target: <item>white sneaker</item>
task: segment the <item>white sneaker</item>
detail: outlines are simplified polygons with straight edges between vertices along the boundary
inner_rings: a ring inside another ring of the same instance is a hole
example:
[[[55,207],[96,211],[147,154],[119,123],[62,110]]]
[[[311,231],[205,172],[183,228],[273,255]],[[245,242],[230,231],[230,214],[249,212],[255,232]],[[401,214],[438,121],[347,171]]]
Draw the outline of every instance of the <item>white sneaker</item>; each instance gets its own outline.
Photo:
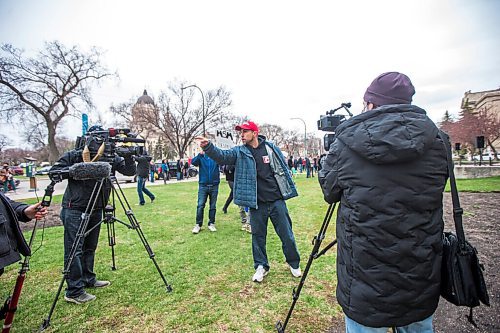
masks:
[[[210,224],[209,223],[208,228],[211,232],[215,232],[218,230],[216,229],[214,224]]]
[[[193,235],[194,234],[198,234],[200,232],[201,228],[197,223],[192,230]]]
[[[290,270],[293,276],[297,278],[302,276],[300,275],[302,275],[300,267],[299,267],[295,269],[290,266],[289,265],[290,269]]]
[[[261,265],[259,265],[256,270],[254,276],[253,274],[252,281],[255,282],[262,282],[264,278],[268,273],[270,271],[263,269],[265,268]]]

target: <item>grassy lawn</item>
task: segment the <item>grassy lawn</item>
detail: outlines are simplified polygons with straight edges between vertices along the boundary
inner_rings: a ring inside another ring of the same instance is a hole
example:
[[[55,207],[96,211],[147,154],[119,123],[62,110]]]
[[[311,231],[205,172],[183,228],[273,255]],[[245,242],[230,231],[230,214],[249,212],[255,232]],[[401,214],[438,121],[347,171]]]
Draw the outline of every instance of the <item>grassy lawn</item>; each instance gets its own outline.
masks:
[[[112,280],[112,285],[106,289],[90,291],[98,297],[96,301],[81,306],[65,303],[61,296],[47,332],[273,332],[276,320],[284,320],[292,299],[292,290],[300,281],[291,276],[282,254],[280,242],[270,224],[267,248],[271,266],[271,272],[261,284],[252,283],[251,278],[254,272],[251,251],[251,235],[241,231],[237,206],[231,205],[227,215],[217,212],[217,233],[210,233],[205,227],[199,235],[190,234],[194,223],[197,192],[197,182],[183,182],[151,187],[157,198],[154,204],[135,206],[138,201],[135,189],[124,189],[144,233],[155,254],[160,268],[174,291],[168,294],[164,285],[136,232],[116,223],[116,271],[111,270],[111,253],[106,236],[106,225],[102,228],[95,269],[100,279]],[[45,229],[42,243],[42,231],[38,232],[34,247],[38,248],[33,256],[14,322],[13,332],[34,332],[47,316],[61,278],[63,251],[63,227]],[[327,330],[333,319],[342,320],[341,308],[335,303],[335,248],[313,264],[288,327],[289,332],[319,332]],[[300,196],[287,202],[294,225],[294,229],[304,268],[312,248],[311,241],[321,226],[327,205],[323,200],[316,178],[308,179],[300,174],[296,181]],[[458,180],[459,191],[487,192],[500,190],[500,176],[486,179]],[[13,288],[17,274],[18,265],[10,265],[0,280],[0,295],[3,299]],[[229,193],[227,184],[222,180],[218,203],[220,209]],[[331,222],[323,247],[334,239],[334,221]],[[52,202],[61,202],[59,195]]]
[[[271,271],[262,284],[257,284],[250,281],[254,272],[251,251],[251,235],[240,230],[238,208],[232,204],[227,215],[217,212],[217,233],[210,233],[205,226],[199,235],[190,234],[194,224],[197,193],[197,182],[184,182],[150,187],[157,197],[154,204],[135,206],[138,201],[135,189],[124,189],[144,233],[155,254],[160,268],[174,291],[169,294],[135,231],[116,223],[116,271],[111,270],[111,253],[106,236],[106,226],[102,227],[95,268],[99,278],[113,281],[111,286],[101,290],[92,290],[98,300],[82,305],[68,304],[60,297],[47,332],[271,332],[277,320],[284,320],[292,299],[292,290],[300,280],[292,277],[284,260],[280,243],[270,223],[267,248]],[[40,248],[42,232],[38,231],[34,248],[40,247],[31,258],[30,267],[15,318],[12,332],[32,332],[38,328],[48,313],[62,275],[63,247],[63,227],[45,229],[43,243]],[[288,327],[290,331],[303,332],[326,331],[333,317],[341,317],[341,311],[334,301],[335,285],[335,251],[332,250],[313,265]],[[311,241],[321,226],[328,205],[323,201],[317,178],[307,179],[302,175],[296,179],[300,196],[287,202],[294,225],[294,229],[304,268],[312,248]],[[13,288],[17,274],[18,265],[10,265],[0,280],[0,295],[3,299]],[[222,207],[229,191],[226,181],[222,181],[219,194],[218,207]],[[334,238],[334,226],[332,222],[325,245]],[[60,196],[54,198],[54,202],[60,201]]]

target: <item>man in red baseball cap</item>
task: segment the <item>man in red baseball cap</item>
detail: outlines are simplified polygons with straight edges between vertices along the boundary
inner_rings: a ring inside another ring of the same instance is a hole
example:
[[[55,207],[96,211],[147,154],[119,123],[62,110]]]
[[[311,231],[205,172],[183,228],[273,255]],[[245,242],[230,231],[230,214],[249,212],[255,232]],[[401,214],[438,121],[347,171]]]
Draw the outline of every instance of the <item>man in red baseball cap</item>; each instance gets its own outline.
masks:
[[[298,195],[285,160],[280,149],[263,136],[258,134],[258,125],[251,121],[247,121],[234,128],[239,131],[243,144],[227,150],[220,149],[203,137],[196,137],[205,153],[221,165],[235,165],[235,172],[233,193],[235,205],[250,207],[250,219],[252,234],[252,249],[255,273],[251,279],[255,282],[261,282],[268,273],[270,268],[266,251],[267,226],[270,219],[282,243],[282,249],[291,272],[294,277],[301,277],[300,262],[300,255],[297,248],[292,228],[292,222],[288,212],[285,200],[289,199]]]

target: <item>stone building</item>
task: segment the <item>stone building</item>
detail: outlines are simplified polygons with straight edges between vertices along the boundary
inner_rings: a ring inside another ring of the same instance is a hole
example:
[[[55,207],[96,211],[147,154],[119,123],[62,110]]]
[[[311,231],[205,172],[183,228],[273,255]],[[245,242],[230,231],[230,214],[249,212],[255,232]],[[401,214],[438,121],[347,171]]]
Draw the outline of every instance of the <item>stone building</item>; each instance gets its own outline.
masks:
[[[155,104],[153,99],[148,95],[147,90],[144,90],[143,95],[140,96],[132,107],[132,120],[131,129],[142,137],[146,140],[145,146],[149,153],[152,154],[160,141],[161,144],[161,136],[159,132],[155,130],[151,123],[151,122],[147,120],[157,112],[157,108]]]
[[[469,91],[465,92],[463,99],[462,97],[461,108],[462,110],[468,109],[472,112],[476,112],[480,110],[487,110],[487,112],[495,114],[500,121],[500,87],[499,89],[493,90],[474,92]],[[499,151],[500,149],[500,140],[497,140],[492,143],[496,150]]]

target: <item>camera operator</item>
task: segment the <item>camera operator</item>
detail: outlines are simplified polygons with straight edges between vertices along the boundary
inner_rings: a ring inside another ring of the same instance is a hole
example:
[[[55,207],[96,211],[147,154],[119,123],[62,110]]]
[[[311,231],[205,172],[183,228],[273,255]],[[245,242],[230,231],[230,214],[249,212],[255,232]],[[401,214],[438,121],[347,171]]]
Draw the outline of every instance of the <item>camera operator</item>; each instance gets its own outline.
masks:
[[[21,259],[20,254],[27,256],[31,254],[30,249],[19,227],[19,221],[27,222],[35,218],[40,219],[47,215],[47,209],[44,207],[40,207],[40,203],[29,205],[13,201],[0,192],[0,275],[2,275],[5,267],[20,260]]]
[[[79,304],[94,300],[95,296],[86,292],[84,288],[100,288],[108,286],[111,282],[98,280],[94,271],[94,259],[100,231],[100,222],[103,217],[102,212],[108,201],[111,190],[110,180],[106,180],[96,202],[95,208],[90,217],[86,232],[95,227],[83,240],[82,244],[79,244],[78,249],[69,270],[69,274],[66,278],[67,287],[64,299],[68,302]],[[97,179],[81,180],[76,180],[70,177],[62,201],[62,209],[60,215],[64,228],[64,256],[65,266],[82,220],[82,215],[85,211],[92,195]],[[134,176],[136,171],[135,163],[131,154],[121,158],[115,153],[112,161],[108,161],[112,167],[112,174],[117,171],[126,176]],[[78,149],[74,149],[63,154],[50,170],[51,172],[65,170],[74,164],[83,162],[82,151]],[[90,141],[89,146],[91,157],[95,157],[98,147],[94,146],[95,141]]]
[[[327,157],[323,160],[319,178],[325,200],[329,203],[340,202],[337,215],[336,230],[338,242],[337,255],[337,299],[345,314],[346,332],[386,332],[389,327],[398,327],[403,332],[433,333],[432,318],[440,298],[440,277],[442,254],[443,211],[442,196],[447,177],[447,164],[445,147],[438,135],[438,129],[423,109],[410,104],[416,90],[407,76],[396,71],[380,74],[370,85],[364,95],[365,112],[349,119],[337,127],[335,140],[331,145]]]
[[[134,159],[137,163],[137,190],[139,198],[139,203],[141,206],[145,204],[144,193],[149,197],[152,203],[154,202],[155,198],[154,194],[147,189],[145,184],[148,178],[150,171],[151,165],[150,167],[150,162],[152,159],[152,157],[148,155],[145,150],[143,155],[133,156]]]

